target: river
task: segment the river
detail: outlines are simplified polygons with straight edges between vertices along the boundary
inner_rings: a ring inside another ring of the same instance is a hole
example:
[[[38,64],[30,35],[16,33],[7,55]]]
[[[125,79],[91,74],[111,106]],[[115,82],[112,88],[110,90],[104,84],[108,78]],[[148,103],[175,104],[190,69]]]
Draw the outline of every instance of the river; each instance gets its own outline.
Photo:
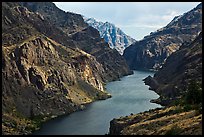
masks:
[[[34,135],[103,135],[108,133],[109,129],[110,121],[114,118],[118,118],[122,116],[130,115],[132,113],[137,113],[145,111],[153,108],[162,107],[159,105],[154,103],[150,103],[150,99],[155,99],[159,97],[156,93],[148,89],[149,87],[141,80],[149,75],[153,76],[154,72],[142,71],[134,71],[134,75],[125,76],[119,81],[115,81],[107,83],[106,89],[113,97],[108,99],[94,102],[88,105],[86,109],[82,111],[75,112],[67,116],[63,116],[49,121],[43,124],[40,130],[34,132]]]

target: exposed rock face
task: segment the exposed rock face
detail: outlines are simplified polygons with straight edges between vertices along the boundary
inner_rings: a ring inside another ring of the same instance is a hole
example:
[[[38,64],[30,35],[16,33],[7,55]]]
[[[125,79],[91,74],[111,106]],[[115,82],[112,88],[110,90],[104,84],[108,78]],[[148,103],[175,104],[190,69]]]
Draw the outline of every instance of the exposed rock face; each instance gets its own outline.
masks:
[[[96,60],[102,64],[105,71],[104,76],[103,74],[104,80],[105,81],[109,81],[118,79],[122,76],[127,75],[132,73],[132,71],[130,71],[128,66],[124,58],[114,49],[109,48],[108,43],[105,43],[103,39],[100,38],[99,33],[97,30],[92,27],[87,27],[87,28],[72,35],[71,36],[74,41],[75,39],[75,45],[81,49],[92,55],[96,57]]]
[[[25,117],[48,116],[68,114],[81,108],[81,104],[89,103],[97,99],[104,99],[110,97],[110,95],[104,91],[102,78],[100,76],[103,71],[102,65],[98,63],[94,57],[80,50],[73,50],[65,47],[44,36],[39,36],[37,37],[16,45],[7,47],[3,47],[3,59],[4,65],[2,71],[3,91],[2,106],[3,114],[9,113],[14,109]],[[3,129],[3,133],[6,134],[6,129]]]
[[[84,108],[83,104],[89,103],[97,99],[105,99],[111,96],[103,89],[104,82],[117,79],[122,76],[131,73],[123,57],[116,51],[109,48],[107,43],[101,39],[97,30],[88,26],[80,15],[72,13],[65,12],[59,9],[52,3],[35,3],[23,2],[21,3],[2,3],[2,79],[3,83],[2,102],[2,106],[3,116],[2,120],[3,134],[29,134],[38,127],[39,121],[48,119],[59,115],[68,114],[80,109]]]
[[[2,31],[4,32],[2,35],[2,45],[6,46],[15,44],[19,42],[19,41],[23,41],[35,35],[43,34],[48,37],[63,45],[65,45],[69,46],[71,43],[70,44],[71,39],[60,29],[55,26],[50,22],[48,20],[42,19],[41,14],[32,12],[25,7],[20,6],[20,4],[16,3],[2,3]]]
[[[108,22],[105,22],[105,23],[97,21],[93,18],[88,18],[84,17],[85,22],[89,24],[91,26],[95,28],[99,31],[101,37],[104,38],[105,41],[108,42],[109,46],[113,49],[115,49],[122,55],[125,49],[126,48],[133,43],[137,41],[136,40],[127,35],[119,28],[115,26],[115,25]]]
[[[85,24],[81,15],[77,15],[70,13],[66,13],[58,9],[51,3],[11,3],[3,2],[2,5],[2,89],[2,130],[3,134],[28,134],[35,130],[42,121],[61,115],[68,114],[84,108],[84,104],[92,102],[98,99],[105,99],[112,96],[104,90],[104,82],[113,80],[130,73],[130,71],[123,57],[115,50],[109,48],[107,43],[101,38],[97,30]],[[61,17],[65,20],[60,21]]]
[[[177,98],[183,94],[185,94],[186,89],[190,82],[191,81],[202,81],[202,31],[197,38],[190,44],[188,45],[184,45],[177,51],[167,58],[166,62],[160,70],[156,73],[155,74],[153,78],[146,78],[144,82],[148,85],[161,96],[159,100],[158,99],[159,103],[163,103],[162,99],[166,100],[163,98],[172,99]]]
[[[110,123],[110,127],[109,134],[112,135],[174,135],[202,135],[202,114],[196,114],[195,110],[187,111],[183,111],[183,108],[177,107],[166,107],[168,108],[149,110],[151,111],[146,111],[142,113],[134,114],[129,116],[121,117],[117,119],[113,119]]]
[[[157,70],[160,68],[167,58],[170,55],[174,52],[179,49],[180,46],[184,43],[190,43],[202,30],[202,3],[200,3],[197,7],[188,12],[183,14],[183,15],[176,17],[165,27],[158,30],[156,32],[150,33],[150,35],[139,41],[134,43],[127,48],[125,50],[123,55],[127,61],[127,62],[131,69],[153,69]]]
[[[22,2],[21,5],[25,6],[30,10],[40,15],[44,18],[49,21],[49,24],[51,24],[57,28],[59,32],[64,31],[63,35],[61,36],[56,32],[51,33],[46,31],[45,34],[54,40],[63,45],[76,48],[76,47],[83,50],[88,53],[94,56],[95,56],[97,61],[102,64],[106,74],[107,74],[104,79],[108,80],[108,81],[117,79],[122,76],[130,74],[132,74],[124,58],[124,57],[119,54],[115,50],[110,48],[108,44],[102,39],[101,38],[99,33],[96,29],[87,26],[89,25],[85,23],[81,15],[67,12],[65,12],[59,9],[52,3],[47,4],[47,2],[43,3],[39,2]],[[53,33],[58,35],[57,36],[53,35]],[[66,35],[64,35],[65,32]]]

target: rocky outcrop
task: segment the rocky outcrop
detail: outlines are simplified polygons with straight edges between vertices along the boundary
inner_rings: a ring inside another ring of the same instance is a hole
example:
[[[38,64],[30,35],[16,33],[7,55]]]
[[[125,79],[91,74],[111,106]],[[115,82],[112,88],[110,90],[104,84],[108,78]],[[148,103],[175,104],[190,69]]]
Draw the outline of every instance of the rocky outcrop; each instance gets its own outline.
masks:
[[[50,38],[63,45],[67,45],[67,46],[71,44],[70,41],[72,40],[64,32],[52,24],[52,23],[45,19],[42,20],[41,14],[32,12],[25,7],[21,7],[19,3],[11,3],[7,2],[9,3],[2,3],[2,33],[3,31],[2,38],[2,45],[6,46],[15,44],[19,42],[23,42],[24,40],[36,35],[42,34]]]
[[[197,35],[202,31],[202,3],[200,3],[197,7],[188,12],[184,13],[183,15],[176,17],[165,27],[160,29],[155,32],[150,33],[150,35],[146,36],[141,40],[134,43],[127,48],[125,50],[123,55],[127,61],[127,62],[131,69],[151,69],[158,70],[163,65],[169,55],[170,56],[173,52],[177,51],[182,44],[186,45],[194,40]]]
[[[150,89],[153,90],[157,89],[159,85],[157,81],[155,80],[150,76],[149,76],[144,79],[143,80],[146,85],[151,85]]]
[[[125,49],[126,48],[133,43],[137,41],[136,40],[127,35],[119,28],[115,26],[115,25],[108,22],[101,22],[97,21],[93,18],[88,18],[84,17],[85,22],[89,24],[91,26],[95,28],[99,31],[101,38],[105,38],[103,39],[109,44],[110,48],[115,49],[122,55]]]

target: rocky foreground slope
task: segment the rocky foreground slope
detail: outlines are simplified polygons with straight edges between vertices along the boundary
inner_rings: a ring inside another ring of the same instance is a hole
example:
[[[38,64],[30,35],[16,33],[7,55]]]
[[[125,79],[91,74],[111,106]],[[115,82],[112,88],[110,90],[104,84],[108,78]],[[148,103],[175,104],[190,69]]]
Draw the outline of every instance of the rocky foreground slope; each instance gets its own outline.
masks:
[[[38,129],[41,122],[60,115],[69,114],[75,111],[83,109],[85,104],[90,103],[96,100],[109,98],[111,95],[104,90],[104,86],[105,82],[116,79],[122,76],[130,73],[126,63],[122,56],[116,51],[109,48],[107,44],[101,39],[97,30],[88,26],[80,15],[63,11],[57,8],[53,3],[45,2],[40,3],[20,2],[3,2],[2,5],[2,134],[29,134],[34,130]],[[93,50],[89,50],[94,46]],[[82,38],[85,34],[85,39]]]
[[[177,51],[168,57],[166,62],[160,70],[156,72],[153,78],[150,76],[144,79],[145,84],[149,85],[151,89],[157,92],[161,97],[153,102],[159,103],[165,106],[164,108],[155,109],[140,113],[115,119],[110,122],[110,127],[109,134],[120,135],[202,135],[202,31],[197,38],[189,45],[184,45]]]
[[[166,26],[156,31],[151,33],[143,39],[134,43],[125,49],[123,56],[124,56],[127,61],[127,62],[131,69],[151,69],[158,70],[164,63],[169,55],[170,55],[174,52],[179,49],[179,47],[185,42],[186,44],[184,45],[186,45],[195,39],[201,31],[202,29],[202,3],[199,4],[199,5],[190,11],[185,13],[182,15],[176,17]]]
[[[89,24],[91,26],[95,28],[99,31],[101,37],[104,38],[105,41],[109,43],[109,46],[113,49],[115,49],[122,55],[125,49],[126,48],[132,44],[132,43],[136,42],[136,40],[127,35],[119,28],[114,25],[114,24],[107,22],[104,23],[104,22],[97,21],[93,18],[88,18],[84,17],[85,22]]]
[[[178,107],[175,106],[162,109],[156,109],[145,112],[140,113],[131,115],[130,116],[122,117],[117,119],[113,119],[110,124],[110,135],[202,135],[202,114],[198,113],[196,110],[185,111],[182,107]]]

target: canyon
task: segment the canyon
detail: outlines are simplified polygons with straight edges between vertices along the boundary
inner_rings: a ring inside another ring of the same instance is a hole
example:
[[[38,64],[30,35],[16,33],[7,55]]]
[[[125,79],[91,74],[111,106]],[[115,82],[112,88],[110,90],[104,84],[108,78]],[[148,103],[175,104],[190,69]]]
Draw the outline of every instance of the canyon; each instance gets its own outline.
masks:
[[[143,112],[113,118],[110,122],[110,126],[108,134],[113,135],[170,135],[174,134],[178,135],[202,135],[202,2],[193,9],[179,16],[177,16],[166,26],[146,36],[141,41],[136,41],[124,34],[120,29],[109,23],[101,23],[103,30],[109,30],[120,33],[121,37],[114,40],[123,46],[108,42],[106,38],[101,36],[103,32],[97,30],[96,21],[91,25],[86,22],[82,15],[70,12],[66,12],[60,9],[52,2],[2,2],[2,135],[27,135],[40,128],[42,123],[60,116],[68,116],[76,111],[85,110],[88,105],[98,100],[105,100],[112,97],[105,87],[111,81],[121,82],[121,78],[125,76],[137,78],[141,74],[133,75],[133,70],[153,70],[155,74],[150,76],[144,77],[140,84],[144,84],[159,95],[159,98],[147,102],[151,104],[157,103],[163,106],[160,108],[143,110]],[[134,102],[130,94],[128,98],[124,98],[123,101],[127,99]],[[136,88],[133,94],[135,95],[138,89]],[[125,43],[129,40],[129,44]],[[131,84],[127,87],[131,88]],[[138,109],[134,107],[130,109]]]

